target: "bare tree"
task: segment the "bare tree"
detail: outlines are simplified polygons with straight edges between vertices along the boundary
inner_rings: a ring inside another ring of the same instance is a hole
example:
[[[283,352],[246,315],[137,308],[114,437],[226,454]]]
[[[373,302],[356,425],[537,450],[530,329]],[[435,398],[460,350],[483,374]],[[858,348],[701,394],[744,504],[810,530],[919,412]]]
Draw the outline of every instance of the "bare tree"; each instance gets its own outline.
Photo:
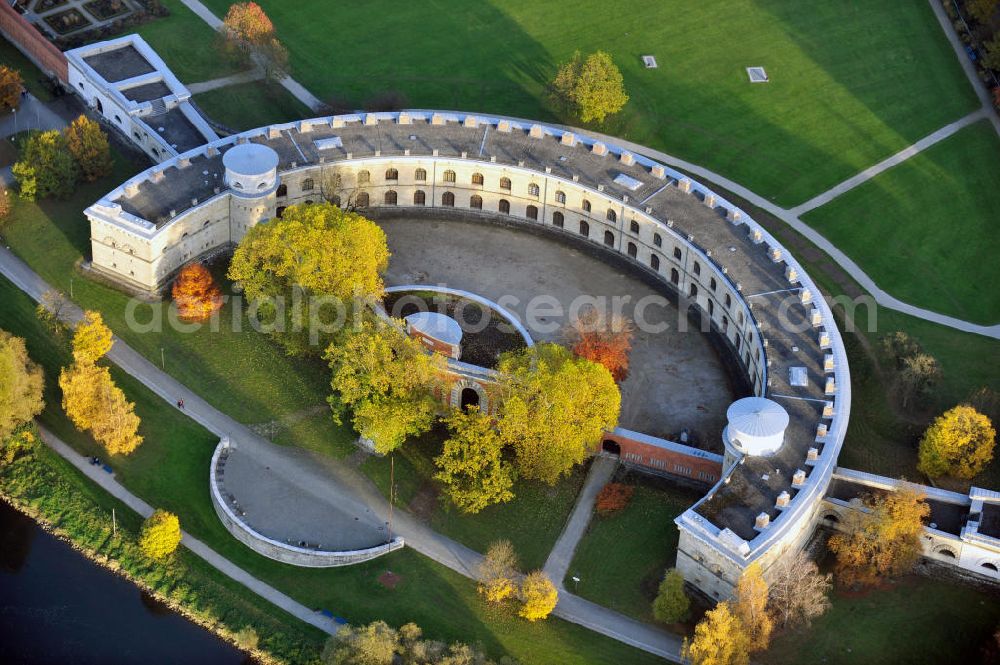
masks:
[[[822,615],[831,606],[827,596],[831,588],[831,575],[820,573],[816,565],[805,552],[800,551],[794,554],[783,557],[776,562],[769,571],[770,578],[768,608],[774,617],[776,622],[784,628],[798,626],[808,626],[812,620]]]

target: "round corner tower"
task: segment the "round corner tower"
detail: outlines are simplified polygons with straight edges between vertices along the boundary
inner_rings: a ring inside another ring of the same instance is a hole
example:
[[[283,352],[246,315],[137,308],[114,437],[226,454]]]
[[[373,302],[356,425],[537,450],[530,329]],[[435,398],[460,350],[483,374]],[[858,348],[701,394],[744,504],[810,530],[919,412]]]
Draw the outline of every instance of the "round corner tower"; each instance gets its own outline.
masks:
[[[223,163],[225,170],[225,182],[230,190],[230,220],[233,239],[237,242],[253,226],[260,222],[273,218],[276,212],[276,193],[278,186],[277,168],[279,163],[279,157],[276,151],[265,145],[247,142],[235,145],[223,154]]]
[[[728,470],[744,456],[766,456],[774,454],[782,445],[785,432],[789,424],[789,416],[786,410],[774,401],[760,397],[748,397],[733,402],[727,410],[728,425],[723,432],[723,439],[725,447],[724,469]]]

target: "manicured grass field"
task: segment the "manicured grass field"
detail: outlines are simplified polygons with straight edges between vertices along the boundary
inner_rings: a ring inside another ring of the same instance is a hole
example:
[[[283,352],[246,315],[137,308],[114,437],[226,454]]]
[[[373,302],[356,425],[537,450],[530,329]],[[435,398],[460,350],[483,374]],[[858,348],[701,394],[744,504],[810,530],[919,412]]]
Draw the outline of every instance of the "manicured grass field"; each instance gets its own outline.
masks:
[[[522,569],[529,570],[542,567],[563,528],[586,476],[586,467],[578,467],[552,487],[543,483],[520,481],[512,488],[516,498],[507,503],[490,507],[475,515],[463,515],[438,493],[438,485],[431,479],[436,470],[432,459],[439,454],[446,431],[435,430],[416,441],[410,441],[395,453],[396,504],[407,508],[426,521],[433,529],[454,539],[479,552],[485,552],[491,543],[500,539],[510,540],[517,551]],[[390,458],[373,458],[363,464],[362,469],[388,497],[390,469]]]
[[[229,86],[193,96],[196,104],[212,119],[236,131],[242,131],[276,123],[289,122],[314,115],[308,108],[299,102],[286,90],[276,83],[269,81],[256,81],[248,83]]]
[[[1000,291],[989,286],[994,283],[1000,242],[995,223],[1000,205],[1000,140],[990,122],[983,120],[962,130],[929,149],[807,214],[803,219],[849,255],[885,290],[909,303],[979,323],[992,324],[1000,322]]]
[[[674,566],[679,533],[673,519],[701,498],[701,493],[672,486],[668,483],[635,478],[635,492],[628,506],[622,512],[606,516],[594,515],[586,533],[579,543],[564,581],[565,587],[583,597],[643,621],[653,622],[651,606],[659,584],[667,568]],[[581,579],[579,584],[574,583],[573,576]]]
[[[407,548],[367,564],[333,569],[303,569],[275,562],[254,553],[226,533],[211,507],[206,475],[215,441],[213,436],[126,375],[113,368],[112,375],[133,402],[142,421],[143,444],[132,456],[109,459],[123,485],[155,506],[166,508],[178,514],[184,528],[233,562],[310,607],[327,608],[355,623],[383,619],[396,626],[412,620],[422,626],[429,638],[480,642],[495,658],[508,653],[524,663],[657,663],[658,659],[580,627],[555,619],[533,624],[483,606],[470,581]],[[56,381],[59,367],[69,360],[66,346],[53,339],[34,317],[34,304],[8,281],[0,277],[0,320],[5,329],[28,340],[29,354],[46,369],[47,407],[40,421],[84,454],[106,457],[88,437],[76,431],[61,412]],[[401,582],[393,591],[382,586],[376,578],[387,569],[401,576]]]
[[[584,0],[569,4],[555,0],[518,0],[470,3],[459,0],[404,4],[383,0],[361,3],[340,3],[305,12],[299,4],[266,0],[262,4],[289,50],[293,75],[316,95],[356,108],[385,91],[403,92],[412,107],[457,109],[553,119],[544,91],[559,63],[579,51],[608,50],[621,68],[631,99],[625,112],[603,127],[610,133],[662,149],[718,171],[783,204],[800,203],[977,107],[976,99],[927,2],[802,3],[791,0],[709,0],[695,4],[678,0],[660,2]],[[745,67],[763,65],[772,79],[767,84],[749,84]],[[217,16],[225,13],[231,0],[207,0]],[[646,70],[639,57],[654,54],[660,68]],[[171,46],[171,52],[185,48],[185,39]]]

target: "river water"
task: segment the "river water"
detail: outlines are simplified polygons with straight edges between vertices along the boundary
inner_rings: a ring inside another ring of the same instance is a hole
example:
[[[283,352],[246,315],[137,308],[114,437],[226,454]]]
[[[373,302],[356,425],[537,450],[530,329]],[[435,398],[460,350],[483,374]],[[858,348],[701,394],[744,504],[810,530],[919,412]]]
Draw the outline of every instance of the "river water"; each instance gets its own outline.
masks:
[[[131,665],[186,664],[239,665],[250,662],[244,654],[146,595],[129,582],[93,563],[66,544],[43,531],[31,520],[0,500],[0,663],[24,665]]]

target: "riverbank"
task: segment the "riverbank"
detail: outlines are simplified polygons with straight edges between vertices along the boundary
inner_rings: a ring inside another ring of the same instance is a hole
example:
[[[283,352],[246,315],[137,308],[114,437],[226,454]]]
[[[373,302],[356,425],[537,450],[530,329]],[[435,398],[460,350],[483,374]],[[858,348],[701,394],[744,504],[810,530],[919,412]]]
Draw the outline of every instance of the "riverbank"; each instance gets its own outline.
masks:
[[[108,495],[43,445],[37,443],[29,453],[0,468],[0,496],[17,510],[36,521],[43,530],[66,542],[93,562],[121,576],[174,611],[245,651],[259,663],[317,663],[326,635],[320,631],[305,625],[260,599],[248,596],[231,587],[236,583],[221,578],[200,559],[181,549],[162,563],[151,561],[142,554],[136,542],[141,518],[124,505]],[[237,636],[249,626],[259,638],[258,647],[251,649]]]

